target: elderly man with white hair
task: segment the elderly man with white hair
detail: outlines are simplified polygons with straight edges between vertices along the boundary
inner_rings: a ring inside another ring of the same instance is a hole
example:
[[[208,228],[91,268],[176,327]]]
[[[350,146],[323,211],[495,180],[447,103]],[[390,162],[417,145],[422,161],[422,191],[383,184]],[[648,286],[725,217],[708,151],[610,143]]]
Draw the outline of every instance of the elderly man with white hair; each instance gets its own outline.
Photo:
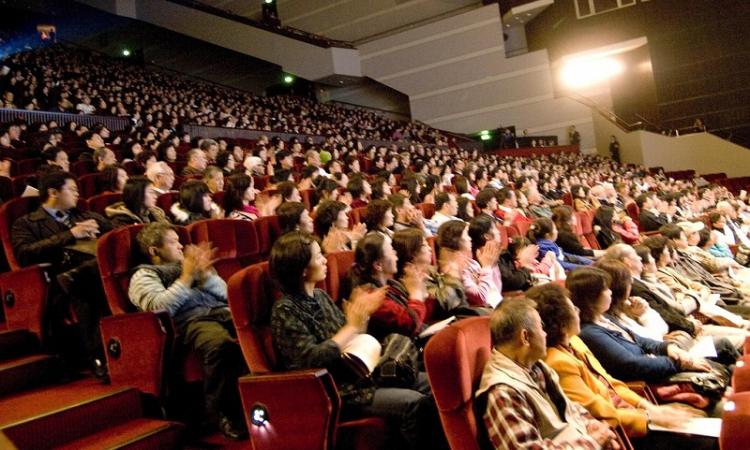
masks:
[[[245,174],[251,177],[260,176],[265,175],[265,169],[263,161],[260,157],[256,156],[249,156],[244,159],[243,166],[245,169]]]
[[[158,194],[162,194],[168,192],[172,189],[175,179],[174,171],[172,169],[165,161],[160,161],[150,165],[147,169],[145,175],[153,184],[153,188]]]

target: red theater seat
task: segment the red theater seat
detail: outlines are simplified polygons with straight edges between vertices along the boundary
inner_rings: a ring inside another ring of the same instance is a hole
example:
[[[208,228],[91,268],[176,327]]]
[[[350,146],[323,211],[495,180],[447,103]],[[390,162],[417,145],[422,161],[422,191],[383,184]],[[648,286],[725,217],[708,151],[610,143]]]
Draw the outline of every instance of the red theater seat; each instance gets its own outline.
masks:
[[[341,281],[346,279],[351,268],[354,263],[354,251],[341,251],[326,254],[327,264],[327,275],[323,288],[338,305],[343,300],[342,295],[342,290]]]
[[[721,450],[744,450],[748,448],[748,442],[750,442],[750,392],[743,392],[734,394],[728,398],[724,406],[724,413],[722,417],[722,423],[719,443]]]
[[[277,296],[268,272],[268,262],[262,262],[244,269],[232,276],[229,282],[229,303],[240,346],[252,375],[240,378],[239,389],[254,450],[299,449],[382,449],[386,431],[385,421],[378,418],[367,418],[344,422],[339,420],[339,415],[341,404],[339,395],[331,377],[324,369],[316,369],[288,372],[278,372],[271,338],[270,323],[271,307]],[[259,404],[267,409],[269,421],[262,425],[253,425],[249,419],[253,407]]]
[[[100,194],[88,198],[87,203],[90,211],[92,211],[105,216],[105,208],[117,202],[122,200],[122,193],[116,193],[108,192]]]
[[[5,316],[5,327],[9,329],[27,329],[33,332],[41,339],[42,335],[42,325],[46,302],[50,285],[50,278],[47,272],[48,264],[39,264],[23,267],[16,257],[13,251],[11,236],[12,226],[16,219],[37,209],[39,205],[38,197],[15,198],[0,206],[0,239],[10,271],[0,274],[0,293],[2,297]]]
[[[258,239],[259,249],[259,253],[261,257],[267,257],[270,253],[271,248],[276,240],[281,234],[281,230],[277,215],[272,215],[259,218],[252,222],[255,226]]]
[[[224,280],[228,280],[234,273],[251,263],[256,262],[259,256],[259,245],[255,226],[252,222],[244,220],[222,219],[209,219],[190,224],[187,228],[193,243],[210,242],[217,250],[214,266],[218,273]]]
[[[99,173],[87,173],[78,177],[77,183],[79,188],[80,194],[82,198],[87,199],[99,193],[97,184]]]
[[[491,353],[491,344],[489,322],[490,317],[476,317],[462,320],[438,333],[430,339],[424,351],[424,361],[444,430],[451,448],[467,450],[479,450],[478,437],[482,419],[475,416],[473,402],[475,392],[478,386],[484,366]]]

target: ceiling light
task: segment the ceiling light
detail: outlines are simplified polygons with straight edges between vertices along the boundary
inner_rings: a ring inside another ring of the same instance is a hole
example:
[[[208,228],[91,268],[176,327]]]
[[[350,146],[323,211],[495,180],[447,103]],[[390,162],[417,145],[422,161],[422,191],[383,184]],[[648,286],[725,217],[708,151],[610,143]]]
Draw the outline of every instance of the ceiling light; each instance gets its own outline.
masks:
[[[624,68],[620,62],[612,58],[596,58],[594,59],[573,59],[566,62],[561,71],[560,77],[563,84],[570,88],[578,88],[589,87],[607,81],[611,78],[623,72]]]

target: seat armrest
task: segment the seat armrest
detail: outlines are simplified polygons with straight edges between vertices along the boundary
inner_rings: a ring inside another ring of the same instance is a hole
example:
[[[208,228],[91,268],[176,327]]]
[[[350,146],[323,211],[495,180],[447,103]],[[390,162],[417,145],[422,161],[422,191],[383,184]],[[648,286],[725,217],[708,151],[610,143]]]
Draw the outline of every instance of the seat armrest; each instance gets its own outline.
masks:
[[[255,450],[288,449],[311,450],[327,450],[335,446],[335,431],[338,420],[340,401],[331,376],[325,369],[307,370],[246,376],[239,379],[239,389],[246,421]],[[252,424],[253,410],[259,405],[266,409],[268,421],[262,424]]]
[[[630,381],[626,383],[629,388],[636,393],[649,401],[654,404],[658,404],[656,397],[651,389],[646,382],[642,381]]]
[[[174,335],[171,318],[165,310],[157,312],[143,312],[124,314],[102,318],[100,324],[103,345],[105,349],[110,379],[113,385],[135,387],[145,393],[159,397],[163,395],[164,382],[164,372]]]
[[[0,291],[2,295],[2,303],[5,315],[6,326],[10,329],[27,329],[36,334],[41,342],[43,334],[42,324],[50,285],[49,264],[39,264],[0,274]]]

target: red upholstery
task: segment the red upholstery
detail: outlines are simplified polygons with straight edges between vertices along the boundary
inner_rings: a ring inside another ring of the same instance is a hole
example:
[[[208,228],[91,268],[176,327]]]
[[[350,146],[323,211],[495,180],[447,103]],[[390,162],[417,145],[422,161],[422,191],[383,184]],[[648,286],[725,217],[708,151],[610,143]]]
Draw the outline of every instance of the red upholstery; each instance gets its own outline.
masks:
[[[238,339],[250,371],[254,374],[263,374],[271,372],[275,369],[276,362],[270,334],[270,316],[273,300],[276,295],[270,275],[267,261],[247,267],[234,275],[229,279],[228,290],[229,304]]]
[[[349,223],[352,227],[354,224],[363,223],[364,218],[366,211],[367,207],[361,207],[359,208],[354,208],[350,210],[349,214],[350,218]]]
[[[170,191],[162,194],[157,197],[157,206],[164,210],[172,218],[171,209],[172,204],[178,201],[179,195],[179,191]]]
[[[97,194],[98,187],[97,182],[100,173],[87,173],[78,177],[77,183],[81,197],[86,199],[91,197]]]
[[[750,356],[743,356],[741,360],[738,361],[732,376],[732,386],[735,392],[746,392],[750,391]]]
[[[385,434],[385,424],[381,419],[369,418],[338,424],[340,399],[332,379],[324,369],[277,373],[273,373],[277,367],[270,332],[270,315],[272,305],[277,295],[271,280],[267,261],[243,269],[230,278],[228,287],[230,309],[240,345],[252,375],[239,379],[240,393],[253,446],[256,450],[275,449],[315,449],[326,450],[332,448],[340,431],[341,435],[339,448],[373,449],[382,447]],[[255,426],[248,419],[249,412],[256,402],[264,405],[269,413],[269,422],[262,426]]]
[[[274,242],[281,234],[281,230],[277,215],[259,217],[253,223],[256,229],[256,234],[258,239],[259,249],[259,253],[261,256],[265,256],[269,255]]]
[[[431,203],[422,203],[418,204],[413,205],[418,208],[422,211],[423,215],[424,218],[429,219],[434,215],[435,211],[435,204]]]
[[[640,210],[637,204],[633,202],[631,202],[626,205],[626,211],[627,213],[631,218],[639,227],[640,230],[640,226],[639,221]]]
[[[572,196],[570,192],[567,192],[563,194],[562,198],[563,204],[569,206],[573,207],[574,204]]]
[[[257,259],[259,252],[258,238],[256,232],[256,228],[251,221],[227,219],[208,219],[190,224],[187,228],[192,242],[196,243],[209,241],[217,250],[214,266],[219,274],[224,280],[228,280],[231,275]]]
[[[41,158],[27,158],[17,162],[17,173],[18,175],[35,173],[37,169],[43,162]]]
[[[530,227],[533,222],[523,221],[519,221],[511,225],[511,227],[515,228],[520,236],[526,236]]]
[[[267,185],[268,185],[271,178],[270,176],[255,176],[257,177],[253,177],[255,190],[256,189],[262,191],[264,190]]]
[[[21,267],[14,254],[11,239],[11,228],[16,219],[35,210],[39,207],[39,197],[25,197],[9,200],[0,207],[0,237],[7,260],[11,270],[19,270]]]
[[[431,338],[424,351],[424,361],[445,434],[452,449],[479,450],[478,437],[478,421],[474,414],[473,405],[474,393],[479,383],[484,366],[490,355],[491,348],[489,316],[465,319],[448,327]]]
[[[585,237],[588,244],[592,249],[601,249],[593,229],[593,220],[595,211],[579,211],[575,212],[578,224],[579,224],[582,235]]]
[[[337,305],[342,301],[341,280],[346,278],[354,262],[354,251],[341,251],[339,252],[330,253],[326,255],[327,263],[327,274],[324,288]]]
[[[74,174],[79,177],[96,172],[96,164],[91,160],[80,160],[75,162],[70,165],[70,172]]]
[[[313,202],[315,195],[315,189],[300,189],[300,195],[303,203],[308,211],[311,211],[313,206]]]
[[[725,404],[719,443],[722,450],[743,450],[747,449],[750,438],[750,392],[745,392],[732,395]]]
[[[218,191],[214,193],[213,192],[212,197],[213,200],[218,206],[223,207],[223,201],[225,193],[225,191]]]
[[[498,223],[497,228],[499,232],[502,249],[508,249],[509,239],[507,228],[503,226]]]
[[[106,207],[111,205],[117,202],[122,200],[122,194],[120,193],[107,192],[107,193],[98,194],[88,198],[87,202],[90,210],[99,214],[104,215]]]
[[[5,329],[26,329],[36,334],[38,338],[42,341],[42,326],[45,307],[50,285],[49,276],[46,272],[47,265],[36,265],[0,274],[0,296],[4,313]]]

